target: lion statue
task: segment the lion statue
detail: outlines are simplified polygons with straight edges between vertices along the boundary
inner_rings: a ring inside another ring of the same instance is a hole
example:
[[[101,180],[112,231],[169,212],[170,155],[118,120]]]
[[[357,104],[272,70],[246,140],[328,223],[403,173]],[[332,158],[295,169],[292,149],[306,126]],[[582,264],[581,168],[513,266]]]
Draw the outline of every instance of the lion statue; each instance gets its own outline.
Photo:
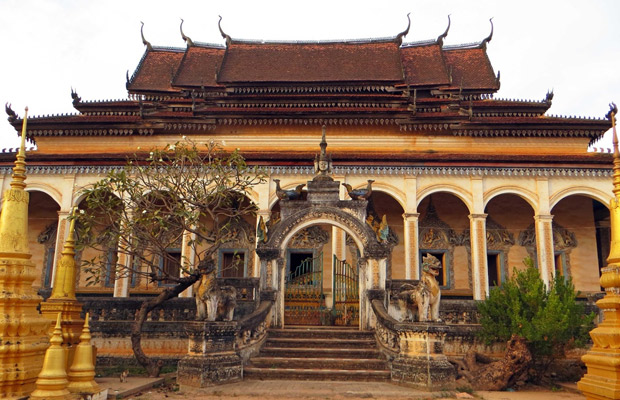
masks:
[[[422,261],[422,276],[416,285],[410,284],[405,284],[401,286],[401,290],[396,297],[401,310],[409,310],[414,314],[417,308],[418,319],[420,322],[431,321],[440,322],[439,313],[440,300],[441,296],[440,287],[436,278],[439,274],[442,267],[440,261],[433,255],[427,254]]]
[[[236,289],[232,286],[221,286],[217,283],[215,263],[211,261],[201,262],[199,268],[201,275],[200,280],[194,284],[194,290],[197,309],[196,319],[201,320],[214,321],[218,320],[231,321],[233,316],[236,305]]]

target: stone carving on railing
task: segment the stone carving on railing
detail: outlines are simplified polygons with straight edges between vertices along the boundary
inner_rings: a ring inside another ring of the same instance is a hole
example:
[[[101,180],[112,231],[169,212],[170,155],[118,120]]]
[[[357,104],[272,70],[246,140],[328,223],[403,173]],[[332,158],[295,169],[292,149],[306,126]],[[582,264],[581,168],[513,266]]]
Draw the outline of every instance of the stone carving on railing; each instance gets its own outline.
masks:
[[[216,277],[216,267],[214,262],[210,260],[208,262],[202,263],[199,267],[201,274],[200,280],[194,286],[197,314],[196,316],[197,320],[206,320],[210,321],[221,320],[232,321],[236,304],[237,292],[235,286],[223,286],[218,283]]]
[[[386,294],[379,290],[368,291],[369,296],[376,320],[375,332],[377,340],[383,353],[387,356],[391,366],[391,379],[429,390],[454,386],[455,376],[455,370],[443,353],[443,345],[447,330],[447,326],[443,323],[431,322],[406,323],[397,321],[389,315],[384,304]]]
[[[258,308],[251,313],[236,321],[194,321],[186,323],[186,329],[189,339],[188,354],[178,363],[177,383],[190,386],[201,387],[236,381],[242,379],[243,364],[254,354],[258,352],[266,337],[267,320],[275,297],[267,291],[262,298]]]
[[[418,281],[414,284],[408,283],[401,286],[400,291],[396,296],[401,309],[410,311],[412,315],[417,312],[418,320],[422,322],[429,321],[440,321],[439,310],[441,296],[441,292],[439,284],[436,279],[442,267],[440,261],[433,255],[428,254],[423,257],[422,270],[422,279]]]

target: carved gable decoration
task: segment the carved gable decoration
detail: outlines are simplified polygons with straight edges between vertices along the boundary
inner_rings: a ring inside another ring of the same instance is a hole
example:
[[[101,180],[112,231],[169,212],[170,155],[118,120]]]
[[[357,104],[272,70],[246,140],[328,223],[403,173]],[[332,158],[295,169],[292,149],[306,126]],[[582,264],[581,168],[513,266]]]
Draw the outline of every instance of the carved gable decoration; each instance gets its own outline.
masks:
[[[559,224],[553,222],[553,232],[554,250],[564,250],[574,248],[577,246],[577,241],[576,237],[574,233],[568,230]]]
[[[520,232],[518,239],[518,243],[520,246],[534,248],[536,247],[536,235],[535,230],[534,223],[532,223],[524,230]]]
[[[495,221],[492,217],[488,216],[486,219],[486,234],[487,248],[491,250],[500,250],[515,244],[514,235],[507,230],[504,226]],[[462,236],[462,244],[469,247],[471,242],[470,235],[470,229],[464,229]]]
[[[445,249],[454,246],[459,242],[458,237],[453,229],[449,225],[439,218],[431,201],[429,204],[426,215],[420,222],[419,226],[420,248],[425,249]]]
[[[37,242],[41,244],[45,244],[50,242],[54,242],[56,238],[57,228],[58,223],[56,222],[52,222],[44,228],[38,236],[37,238]]]
[[[577,240],[575,234],[554,221],[552,223],[554,250],[568,250],[577,247]],[[536,235],[533,222],[528,228],[520,233],[519,238],[519,245],[526,247],[536,248]]]
[[[226,243],[227,246],[239,248],[244,248],[249,246],[253,246],[255,239],[255,234],[254,229],[247,221],[243,220],[239,220],[232,224],[230,228],[229,239]]]
[[[306,228],[294,235],[290,243],[289,248],[317,248],[322,246],[329,241],[329,234],[323,230],[320,226],[313,226]]]

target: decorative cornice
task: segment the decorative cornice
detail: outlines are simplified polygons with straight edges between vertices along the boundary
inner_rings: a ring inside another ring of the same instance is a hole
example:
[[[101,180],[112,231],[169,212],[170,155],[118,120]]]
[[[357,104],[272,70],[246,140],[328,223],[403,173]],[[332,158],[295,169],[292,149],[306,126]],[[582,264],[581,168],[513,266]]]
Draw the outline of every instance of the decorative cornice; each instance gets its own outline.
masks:
[[[565,129],[455,129],[452,134],[455,136],[488,137],[564,137],[585,137],[589,138],[598,137],[608,128],[603,129],[593,129],[589,130],[585,129],[573,129],[569,130]]]
[[[390,176],[396,175],[411,176],[438,175],[479,177],[486,176],[519,177],[565,177],[588,178],[596,177],[607,178],[612,176],[612,168],[599,169],[593,168],[511,168],[455,167],[386,167],[350,166],[336,166],[332,168],[334,174],[372,176],[379,176],[383,175]],[[118,170],[124,166],[30,166],[26,167],[28,175],[37,175],[46,174],[50,175],[61,174],[104,174],[112,170]],[[267,173],[274,175],[303,175],[311,179],[314,175],[313,166],[265,166]],[[12,174],[11,166],[2,166],[0,170],[0,175]]]

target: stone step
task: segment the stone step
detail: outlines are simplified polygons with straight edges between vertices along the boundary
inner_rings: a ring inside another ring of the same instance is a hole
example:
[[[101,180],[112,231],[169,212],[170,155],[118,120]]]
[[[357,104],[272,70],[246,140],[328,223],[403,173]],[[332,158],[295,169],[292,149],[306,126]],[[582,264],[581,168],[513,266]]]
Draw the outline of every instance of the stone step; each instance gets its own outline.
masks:
[[[244,367],[244,379],[271,380],[305,380],[334,381],[390,381],[390,372],[386,370],[354,370],[332,369],[309,369],[287,368],[266,368]]]
[[[264,347],[273,347],[316,348],[336,348],[347,349],[352,348],[356,349],[361,348],[372,348],[376,347],[376,342],[374,338],[370,339],[351,339],[329,338],[303,338],[287,337],[283,338],[275,337],[268,337]]]
[[[266,357],[289,357],[300,358],[304,357],[309,358],[345,358],[378,359],[382,359],[382,356],[378,349],[374,348],[360,348],[362,349],[350,348],[345,349],[337,348],[310,348],[265,346],[261,350],[259,355]]]
[[[382,370],[387,371],[388,367],[385,360],[378,358],[350,358],[310,357],[274,357],[258,356],[251,359],[251,366],[259,368],[274,368],[297,369],[320,369],[324,368],[344,370]]]
[[[327,327],[319,329],[312,327],[297,327],[291,328],[287,327],[286,329],[269,329],[269,336],[275,338],[329,338],[352,339],[374,339],[374,332],[370,331],[361,331],[357,329],[333,327]]]

